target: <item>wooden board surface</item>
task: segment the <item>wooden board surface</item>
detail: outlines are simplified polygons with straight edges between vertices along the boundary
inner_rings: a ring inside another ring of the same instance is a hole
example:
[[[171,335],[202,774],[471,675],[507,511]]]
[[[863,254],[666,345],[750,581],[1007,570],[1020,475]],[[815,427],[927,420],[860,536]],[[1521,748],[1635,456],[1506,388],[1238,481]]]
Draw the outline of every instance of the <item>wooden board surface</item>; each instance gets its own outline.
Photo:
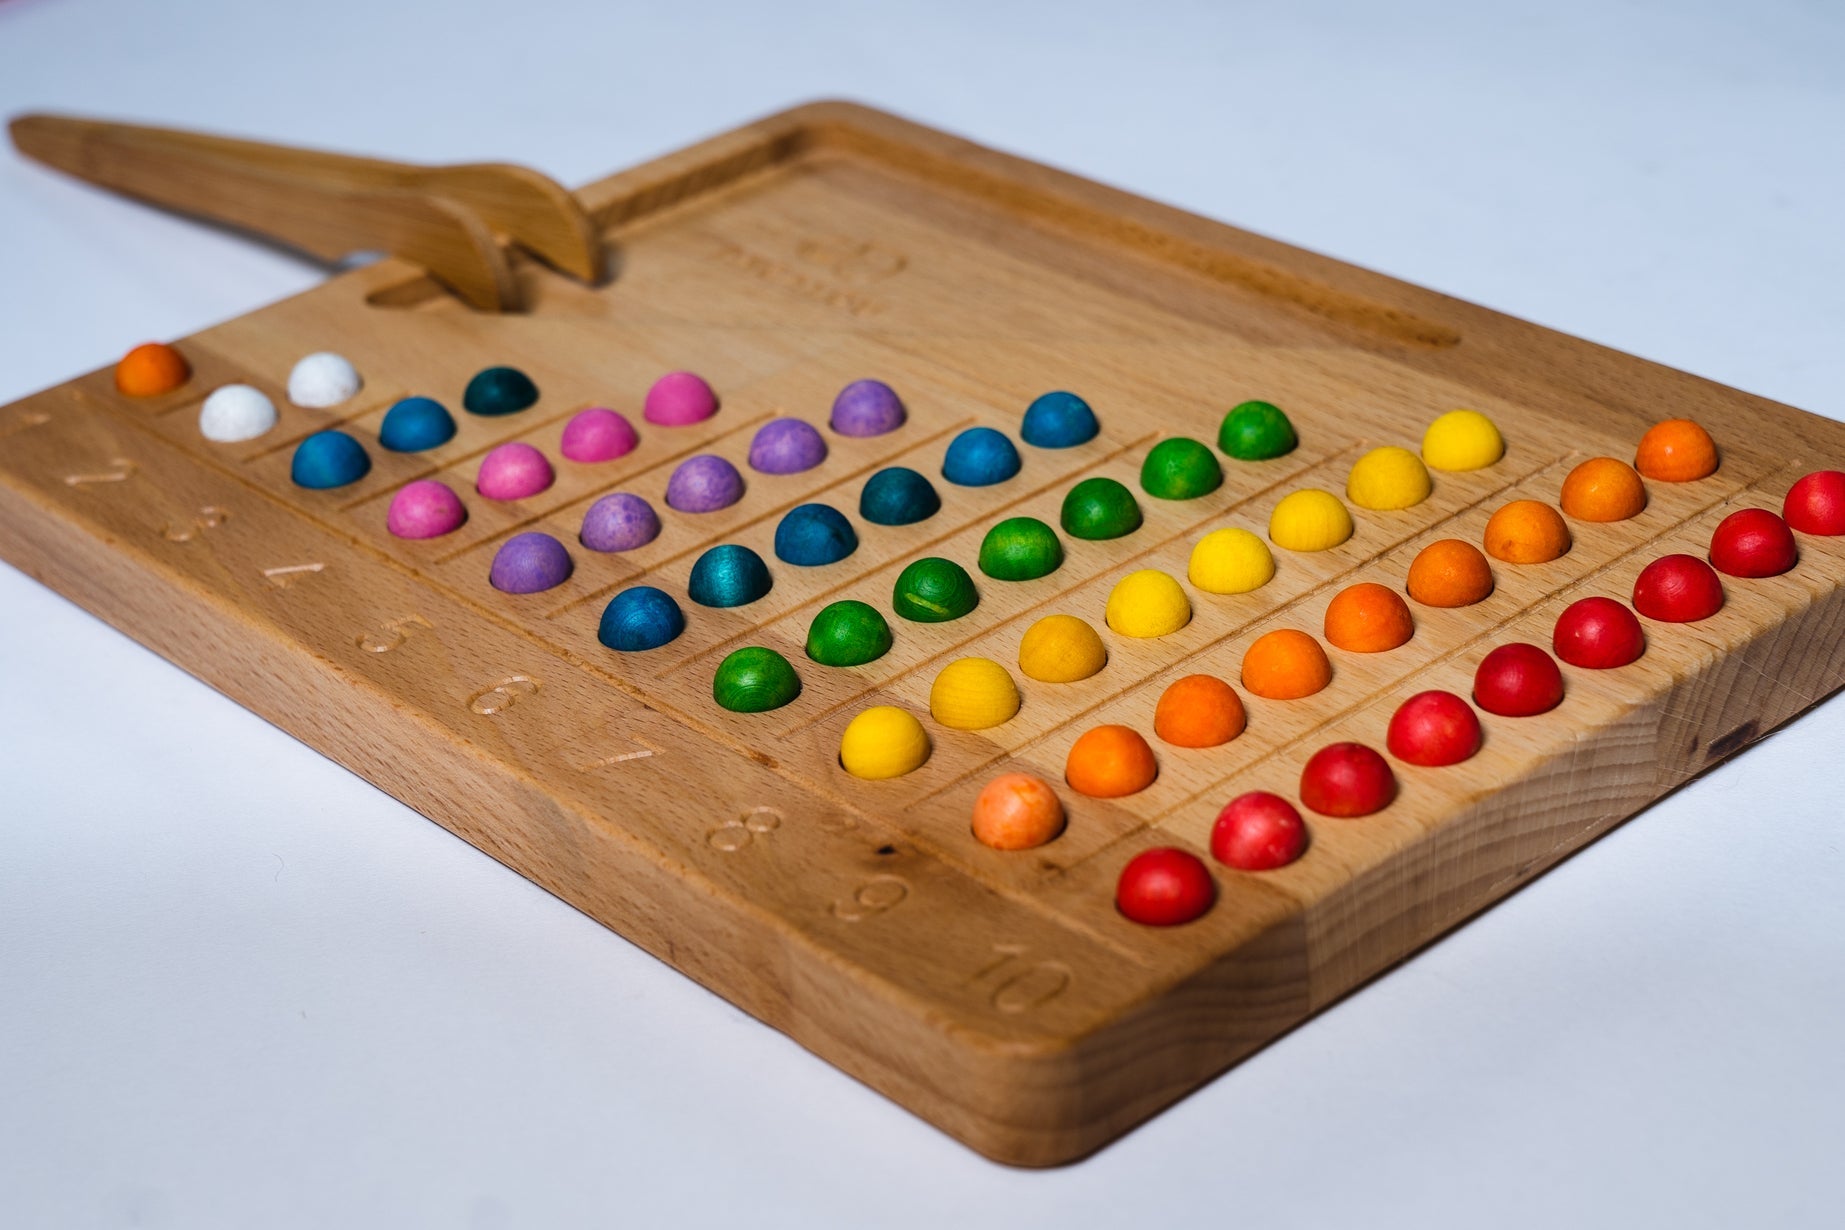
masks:
[[[1312,846],[1297,864],[1258,875],[1215,866],[1219,904],[1199,922],[1166,931],[1131,924],[1112,905],[1119,868],[1150,845],[1203,848],[1221,803],[1246,788],[1293,794],[1306,757],[1340,738],[1378,744],[1395,705],[1426,687],[1467,693],[1479,658],[1505,640],[1547,641],[1557,611],[1589,593],[1626,597],[1641,566],[1671,550],[1703,555],[1714,525],[1737,506],[1775,507],[1800,473],[1845,462],[1845,427],[1060,174],[859,107],[823,103],[779,115],[580,191],[613,248],[614,280],[587,289],[529,262],[519,267],[529,314],[473,314],[407,266],[386,261],[180,342],[196,378],[162,399],[121,398],[105,369],[0,410],[0,550],[7,559],[990,1157],[1021,1164],[1058,1164],[1092,1151],[1701,770],[1845,683],[1839,592],[1845,545],[1802,535],[1800,565],[1776,579],[1726,582],[1725,609],[1697,625],[1650,625],[1647,656],[1614,673],[1566,669],[1565,703],[1540,718],[1488,718],[1485,750],[1450,770],[1398,767],[1400,799],[1361,821],[1309,818]],[[1695,417],[1717,436],[1725,464],[1696,484],[1650,484],[1650,507],[1630,522],[1577,526],[1573,551],[1551,565],[1497,566],[1493,597],[1460,611],[1416,607],[1416,638],[1390,654],[1335,654],[1333,686],[1304,702],[1247,701],[1248,732],[1217,750],[1158,748],[1161,776],[1146,792],[1104,803],[1067,793],[1068,832],[1034,852],[997,853],[967,831],[973,794],[1007,765],[1059,781],[1069,744],[1089,726],[1116,720],[1150,733],[1153,702],[1171,679],[1202,670],[1236,681],[1242,650],[1274,626],[1318,630],[1328,600],[1353,579],[1401,586],[1414,552],[1436,537],[1479,539],[1487,516],[1509,498],[1555,500],[1562,475],[1588,455],[1627,456],[1652,421]],[[1352,459],[1374,444],[1415,446],[1430,419],[1459,405],[1487,412],[1508,437],[1505,460],[1472,474],[1438,473],[1433,497],[1401,513],[1359,513],[1355,537],[1324,554],[1278,553],[1278,576],[1247,596],[1192,595],[1192,624],[1156,641],[1109,640],[1110,666],[1081,685],[1033,684],[1013,721],[973,735],[928,722],[928,684],[943,663],[972,653],[1013,665],[1025,625],[1064,610],[1100,626],[1109,587],[1134,567],[1183,575],[1195,539],[1224,524],[1262,530],[1276,501],[1300,485],[1341,491]],[[800,652],[809,618],[826,601],[857,596],[886,611],[895,572],[921,553],[972,564],[982,533],[1003,515],[1055,516],[1064,490],[1090,474],[1134,480],[1147,447],[1167,434],[1212,438],[1225,408],[1255,396],[1286,407],[1303,445],[1270,463],[1228,463],[1224,487],[1194,502],[1143,501],[1148,525],[1116,542],[1066,541],[1067,563],[1038,582],[980,582],[981,606],[959,622],[897,625],[893,652],[863,668],[823,668]],[[936,473],[949,437],[978,422],[1015,434],[1024,404],[1052,387],[1079,390],[1102,416],[1102,436],[1070,451],[1026,450],[1022,474],[994,488],[942,487],[943,512],[909,528],[859,525],[860,550],[828,569],[775,568],[775,589],[747,609],[686,608],[687,634],[648,655],[615,655],[594,636],[607,597],[641,578],[679,594],[702,547],[740,541],[764,554],[781,513],[814,499],[854,512],[865,475],[888,463]],[[548,593],[511,597],[486,583],[493,550],[516,530],[542,528],[573,545],[584,507],[611,489],[659,498],[675,462],[702,450],[736,459],[750,483],[741,503],[700,517],[672,514],[651,546],[615,557],[578,550],[572,580]],[[544,394],[530,411],[500,419],[458,414],[460,435],[428,455],[372,451],[374,471],[354,487],[308,492],[288,482],[292,444],[335,422],[371,446],[385,408],[412,392],[458,407],[468,377],[499,362],[529,371]],[[888,437],[832,438],[827,462],[799,476],[758,476],[742,464],[753,430],[778,413],[822,424],[835,391],[865,375],[897,387],[911,419]],[[474,497],[474,469],[494,443],[527,439],[555,459],[563,422],[591,403],[622,409],[643,431],[635,453],[594,467],[561,462],[555,487],[513,506]],[[888,782],[860,782],[837,767],[842,726],[874,702],[922,714],[936,749],[922,770]],[[741,643],[779,647],[798,665],[806,688],[787,709],[741,716],[712,703],[711,668]],[[453,536],[406,543],[383,530],[390,492],[421,476],[443,477],[468,500],[471,520]],[[210,445],[196,430],[199,401],[230,380],[266,388],[284,410],[278,429],[245,445]],[[317,349],[347,354],[367,378],[359,398],[330,412],[289,407],[281,387],[295,359]],[[723,399],[711,421],[668,431],[641,422],[640,397],[665,370],[703,373]]]

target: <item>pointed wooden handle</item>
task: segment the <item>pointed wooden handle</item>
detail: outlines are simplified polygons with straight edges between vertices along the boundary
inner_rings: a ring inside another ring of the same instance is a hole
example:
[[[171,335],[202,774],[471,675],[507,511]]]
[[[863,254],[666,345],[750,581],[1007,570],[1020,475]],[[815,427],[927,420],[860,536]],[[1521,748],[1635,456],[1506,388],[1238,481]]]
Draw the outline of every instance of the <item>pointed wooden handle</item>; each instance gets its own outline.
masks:
[[[600,274],[600,246],[594,226],[569,192],[535,171],[497,164],[423,167],[169,130],[46,115],[27,115],[12,121],[10,132],[20,152],[80,178],[145,200],[270,236],[328,261],[362,250],[380,250],[415,261],[477,308],[504,311],[518,306],[517,286],[496,230],[567,273],[592,281]]]

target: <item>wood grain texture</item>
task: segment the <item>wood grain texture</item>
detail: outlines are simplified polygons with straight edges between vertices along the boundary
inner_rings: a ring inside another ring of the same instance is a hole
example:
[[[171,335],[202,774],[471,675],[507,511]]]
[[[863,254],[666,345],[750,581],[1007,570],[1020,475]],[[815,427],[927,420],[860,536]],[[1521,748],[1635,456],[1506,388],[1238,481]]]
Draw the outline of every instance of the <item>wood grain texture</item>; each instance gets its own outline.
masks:
[[[1120,866],[1154,844],[1205,850],[1216,809],[1245,788],[1292,794],[1307,756],[1339,738],[1379,745],[1394,706],[1430,686],[1466,693],[1480,657],[1509,639],[1546,643],[1557,612],[1588,593],[1625,597],[1643,564],[1675,549],[1702,555],[1714,524],[1737,506],[1775,506],[1800,473],[1845,462],[1845,427],[843,103],[780,114],[579,191],[620,261],[609,286],[587,288],[528,260],[513,265],[528,315],[472,314],[401,261],[373,265],[179,343],[198,375],[178,393],[134,402],[115,393],[107,368],[0,410],[0,553],[141,641],[973,1147],[1012,1164],[1060,1164],[1096,1149],[1705,768],[1845,683],[1845,544],[1802,536],[1800,565],[1781,578],[1727,582],[1725,610],[1696,626],[1653,625],[1640,663],[1600,675],[1567,667],[1564,705],[1536,719],[1487,718],[1484,751],[1455,769],[1398,767],[1400,800],[1365,820],[1310,819],[1308,854],[1275,873],[1215,871],[1221,900],[1202,921],[1168,932],[1127,923],[1111,904]],[[1161,776],[1143,793],[1104,803],[1067,794],[1068,831],[1036,851],[995,852],[968,832],[973,796],[997,772],[1020,768],[1058,781],[1070,742],[1103,721],[1149,731],[1164,685],[1201,670],[1233,680],[1246,645],[1277,626],[1317,631],[1331,595],[1357,578],[1402,589],[1410,560],[1429,540],[1479,537],[1490,512],[1513,497],[1555,501],[1563,476],[1586,455],[1628,456],[1647,424],[1670,415],[1700,419],[1724,449],[1719,474],[1694,484],[1650,484],[1650,507],[1630,522],[1575,525],[1575,549],[1550,565],[1498,566],[1492,597],[1453,611],[1415,606],[1416,638],[1389,654],[1333,653],[1333,685],[1305,702],[1245,697],[1249,728],[1222,748],[1157,747]],[[1402,512],[1359,512],[1351,541],[1311,556],[1278,551],[1275,579],[1248,595],[1190,593],[1194,620],[1166,638],[1107,638],[1107,669],[1074,685],[1020,680],[1024,706],[1010,722],[972,733],[928,721],[928,687],[942,664],[970,654],[1015,664],[1023,629],[1050,612],[1076,613],[1098,626],[1112,584],[1137,567],[1184,575],[1192,543],[1227,524],[1262,531],[1278,499],[1304,484],[1340,491],[1352,459],[1379,443],[1414,447],[1430,418],[1462,404],[1493,416],[1509,440],[1505,460],[1475,474],[1437,474],[1431,499]],[[1227,462],[1224,486],[1197,501],[1143,500],[1143,528],[1114,542],[1066,539],[1063,566],[1035,581],[978,580],[980,608],[950,624],[896,624],[891,653],[860,667],[823,668],[803,653],[813,613],[848,597],[888,612],[893,578],[919,555],[974,565],[984,532],[1007,516],[1056,522],[1062,494],[1086,476],[1136,481],[1147,448],[1173,433],[1210,440],[1225,409],[1255,396],[1287,408],[1303,443],[1272,462]],[[1073,388],[1098,409],[1102,435],[1072,450],[1026,450],[1022,474],[993,488],[944,488],[942,513],[909,527],[858,525],[860,549],[841,565],[776,571],[770,595],[736,611],[687,606],[688,631],[664,650],[624,658],[595,641],[607,596],[641,579],[682,595],[693,559],[722,540],[770,558],[780,514],[816,499],[852,513],[865,476],[892,463],[936,474],[949,437],[976,422],[1015,432],[1026,403],[1049,388]],[[585,507],[612,489],[658,498],[675,463],[694,452],[718,452],[749,475],[745,499],[718,514],[674,515],[646,548],[612,557],[577,551],[574,577],[546,594],[501,595],[485,579],[494,548],[513,533],[540,528],[572,544]],[[534,409],[498,420],[463,415],[457,438],[425,455],[372,451],[374,471],[352,488],[309,493],[286,480],[292,442],[335,423],[372,446],[385,407],[414,392],[455,404],[469,375],[497,362],[528,370],[543,392]],[[518,438],[556,458],[563,423],[591,403],[638,413],[650,382],[686,367],[719,389],[720,414],[686,429],[643,428],[636,451],[598,467],[564,463],[542,497],[496,506],[470,493],[484,451]],[[195,430],[202,396],[233,379],[276,393],[295,359],[321,348],[348,354],[367,377],[360,399],[330,412],[284,407],[277,430],[241,445],[211,446]],[[823,423],[834,392],[867,375],[901,390],[911,421],[887,437],[831,440],[827,461],[797,476],[752,474],[744,462],[755,428],[780,413]],[[846,777],[834,757],[845,722],[869,704],[899,704],[926,720],[936,751],[921,771],[883,783]],[[730,713],[711,700],[711,670],[745,643],[780,651],[803,675],[799,699],[767,714]],[[470,522],[446,539],[405,543],[383,530],[389,494],[418,477],[441,477],[468,499]]]

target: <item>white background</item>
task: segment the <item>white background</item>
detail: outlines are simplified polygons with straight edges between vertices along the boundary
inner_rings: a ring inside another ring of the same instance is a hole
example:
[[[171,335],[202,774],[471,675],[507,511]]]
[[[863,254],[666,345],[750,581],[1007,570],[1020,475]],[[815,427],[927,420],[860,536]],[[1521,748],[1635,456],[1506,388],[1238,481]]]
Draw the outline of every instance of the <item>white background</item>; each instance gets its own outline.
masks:
[[[1837,1225],[1845,1134],[1845,874],[1838,789],[1845,706],[1834,701],[1646,814],[1085,1164],[1036,1174],[988,1163],[27,579],[0,566],[0,1223],[8,1226],[1111,1225]],[[1478,4],[932,4],[874,19],[853,4],[146,3],[130,0],[0,0],[0,111],[64,109],[431,161],[510,157],[579,183],[816,95],[849,95],[1090,176],[1811,409],[1845,418],[1845,27],[1837,4],[1540,3],[1523,13]],[[319,273],[271,251],[74,185],[7,154],[0,167],[0,402],[75,375],[145,339],[179,336],[312,284]]]

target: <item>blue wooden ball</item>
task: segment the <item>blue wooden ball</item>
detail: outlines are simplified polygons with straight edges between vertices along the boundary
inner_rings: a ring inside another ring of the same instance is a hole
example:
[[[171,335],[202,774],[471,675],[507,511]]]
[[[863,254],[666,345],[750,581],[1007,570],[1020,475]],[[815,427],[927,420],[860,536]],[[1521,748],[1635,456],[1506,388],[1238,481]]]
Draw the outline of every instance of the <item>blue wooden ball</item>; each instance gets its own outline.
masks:
[[[970,428],[957,435],[949,444],[942,467],[943,476],[956,485],[975,487],[997,484],[1015,476],[1021,468],[1021,459],[1013,442],[1002,433],[992,428],[982,426]]]
[[[449,411],[438,402],[428,397],[414,396],[397,401],[387,412],[380,427],[379,442],[385,449],[398,452],[419,452],[436,447],[453,438],[457,430],[455,422]]]
[[[371,464],[364,447],[350,435],[336,430],[324,430],[305,437],[297,447],[291,462],[291,479],[299,486],[312,489],[329,489],[342,487],[357,481],[369,472]]]
[[[778,524],[774,538],[774,550],[777,557],[785,562],[800,566],[822,566],[837,562],[852,554],[858,544],[857,535],[844,515],[829,505],[810,503],[794,507]]]
[[[870,523],[889,526],[907,525],[927,519],[941,509],[940,497],[928,479],[920,473],[907,467],[889,467],[872,474],[862,489],[859,511],[862,518]]]
[[[612,649],[625,652],[645,651],[660,647],[674,640],[685,628],[684,616],[675,600],[663,590],[650,586],[634,586],[616,593],[605,609],[598,630],[598,641]]]
[[[750,548],[736,544],[721,544],[704,552],[693,565],[687,588],[688,596],[695,602],[708,607],[725,608],[747,605],[765,596],[773,585],[769,570],[760,555]]]
[[[1077,395],[1064,391],[1052,391],[1035,398],[1026,411],[1021,426],[1021,436],[1026,443],[1035,447],[1053,449],[1073,447],[1087,442],[1099,434],[1099,423],[1091,407]]]

